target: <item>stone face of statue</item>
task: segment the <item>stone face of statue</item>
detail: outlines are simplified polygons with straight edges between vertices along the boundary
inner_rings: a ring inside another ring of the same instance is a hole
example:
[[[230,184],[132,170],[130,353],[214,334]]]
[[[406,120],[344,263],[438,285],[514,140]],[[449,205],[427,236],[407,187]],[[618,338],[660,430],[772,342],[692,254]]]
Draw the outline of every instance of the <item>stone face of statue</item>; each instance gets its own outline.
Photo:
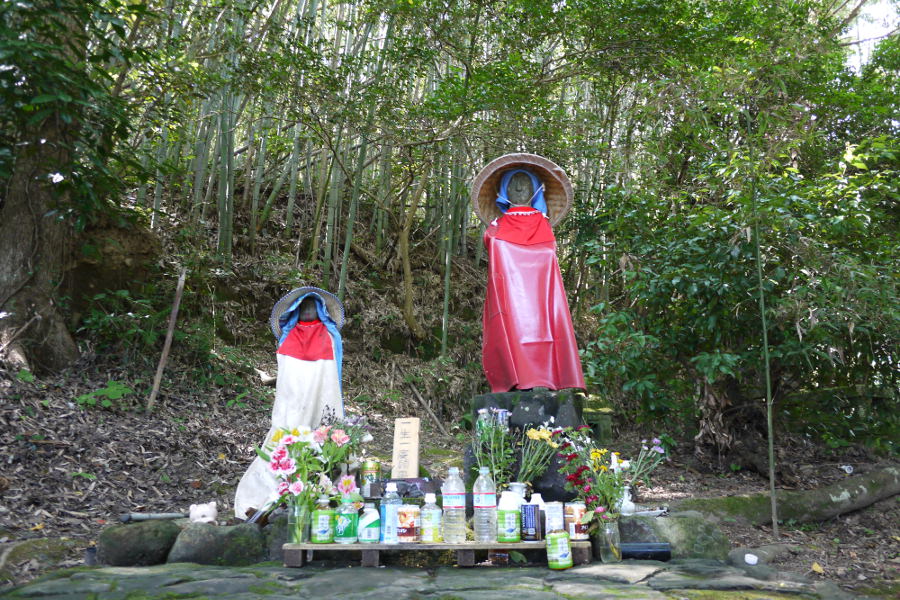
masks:
[[[526,173],[515,173],[510,179],[507,188],[507,198],[512,206],[528,206],[532,198],[534,191],[531,179]]]
[[[301,321],[307,322],[320,320],[318,318],[318,314],[315,300],[311,297],[307,297],[302,300],[299,309],[299,317]]]

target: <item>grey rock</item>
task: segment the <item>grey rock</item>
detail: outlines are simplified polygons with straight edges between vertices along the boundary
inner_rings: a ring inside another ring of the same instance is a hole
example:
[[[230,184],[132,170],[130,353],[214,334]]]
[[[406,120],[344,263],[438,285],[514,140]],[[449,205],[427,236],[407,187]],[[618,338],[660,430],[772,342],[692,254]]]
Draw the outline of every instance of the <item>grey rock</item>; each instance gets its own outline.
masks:
[[[559,501],[568,502],[575,498],[575,493],[571,491],[566,490],[565,485],[566,482],[564,474],[560,472],[561,459],[555,455],[551,459],[547,470],[538,478],[533,483],[533,490],[540,493],[545,501]]]
[[[811,584],[779,580],[769,581],[733,574],[709,578],[693,576],[668,570],[649,579],[648,585],[653,589],[659,590],[688,589],[721,591],[734,590],[755,590],[769,592],[778,592],[788,594],[812,593],[816,592]]]
[[[34,583],[18,590],[16,596],[26,598],[72,596],[79,596],[86,597],[92,594],[104,594],[112,588],[111,584],[106,582],[90,580],[84,581],[74,581],[67,579],[54,579]]]
[[[265,539],[267,560],[283,562],[283,546],[287,541],[287,515],[280,515],[270,521],[262,530]]]
[[[552,582],[553,591],[562,595],[567,598],[574,598],[588,600],[617,600],[625,598],[632,600],[669,600],[669,597],[661,592],[642,586],[613,585],[595,581],[574,579]]]
[[[397,568],[383,569],[340,568],[321,571],[319,575],[305,582],[301,582],[296,588],[313,598],[330,598],[339,596],[343,598],[385,597],[385,591],[390,590],[389,598],[395,599],[422,593],[431,589],[432,582],[424,571],[416,569]],[[398,593],[402,590],[403,594]]]
[[[165,594],[176,594],[180,595],[201,594],[211,596],[220,595],[224,597],[231,597],[237,594],[254,591],[250,588],[261,588],[263,581],[251,575],[241,577],[203,579],[167,586],[165,590]]]
[[[232,566],[247,565],[262,561],[266,555],[266,547],[265,538],[257,525],[245,523],[234,526],[217,526],[205,523],[193,523],[179,534],[169,554],[167,563],[189,562],[207,565],[228,565]]]
[[[435,570],[434,588],[443,591],[455,592],[468,590],[473,591],[505,588],[513,583],[518,587],[540,589],[544,588],[544,578],[550,571],[544,568],[525,568],[505,569],[501,572],[509,573],[509,577],[485,577],[483,569],[462,569],[451,567],[443,567]],[[500,572],[499,568],[490,570]]]
[[[480,590],[467,590],[447,592],[446,594],[439,591],[428,597],[437,600],[444,598],[456,600],[565,600],[565,598],[558,593],[546,591],[528,589],[500,588],[502,589]]]
[[[564,401],[560,397],[560,403],[555,416],[554,426],[563,428],[570,427],[577,427],[583,424],[580,411],[576,407],[571,394],[569,394]]]
[[[665,563],[654,561],[629,561],[621,563],[607,564],[598,563],[580,566],[546,576],[547,581],[576,578],[581,579],[599,579],[621,584],[636,584],[667,568]]]
[[[672,558],[707,558],[724,560],[728,555],[730,544],[729,540],[715,524],[702,516],[673,516],[666,517],[626,516],[620,518],[620,534],[622,542],[667,542],[671,544]]]
[[[525,428],[540,424],[548,420],[552,416],[548,413],[548,409],[546,401],[534,395],[522,397],[519,402],[513,410],[510,417],[510,427],[524,430]]]
[[[100,563],[116,566],[130,566],[153,565],[165,562],[167,556],[181,530],[177,523],[167,520],[151,520],[131,524],[117,525],[105,528],[99,536],[97,558]]]

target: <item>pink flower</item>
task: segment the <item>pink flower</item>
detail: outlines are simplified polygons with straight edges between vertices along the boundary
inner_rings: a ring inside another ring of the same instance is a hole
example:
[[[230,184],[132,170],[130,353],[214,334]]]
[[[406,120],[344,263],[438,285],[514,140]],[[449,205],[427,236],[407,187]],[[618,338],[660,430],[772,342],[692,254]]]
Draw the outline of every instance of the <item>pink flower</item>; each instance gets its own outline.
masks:
[[[280,442],[281,445],[286,447],[298,441],[296,437],[292,435],[288,434],[281,439]]]
[[[656,446],[662,445],[661,444],[661,440],[658,438],[653,438],[652,440],[652,444]]]
[[[289,484],[285,481],[280,481],[277,487],[277,491],[279,495],[283,495],[287,493],[289,490]]]
[[[287,448],[283,445],[279,444],[274,450],[271,455],[271,462],[277,462],[287,457]]]
[[[357,492],[358,490],[354,477],[350,475],[344,475],[340,477],[337,488],[340,493],[344,495],[348,495],[352,493]]]
[[[600,514],[605,513],[606,509],[602,506],[598,506],[595,510],[595,513]]]
[[[344,445],[350,441],[350,436],[345,433],[343,429],[336,429],[331,435],[331,440],[335,443],[340,447]]]
[[[303,481],[297,480],[290,484],[289,491],[295,496],[300,495],[303,491],[305,487]]]
[[[278,476],[288,476],[294,473],[297,468],[295,460],[288,457],[280,460],[270,462],[270,468],[273,473]]]
[[[316,429],[313,433],[313,438],[316,443],[321,444],[328,438],[328,434],[332,426],[323,426]]]
[[[591,486],[589,485],[584,485],[584,487],[582,488],[585,493],[587,493],[591,491]]]

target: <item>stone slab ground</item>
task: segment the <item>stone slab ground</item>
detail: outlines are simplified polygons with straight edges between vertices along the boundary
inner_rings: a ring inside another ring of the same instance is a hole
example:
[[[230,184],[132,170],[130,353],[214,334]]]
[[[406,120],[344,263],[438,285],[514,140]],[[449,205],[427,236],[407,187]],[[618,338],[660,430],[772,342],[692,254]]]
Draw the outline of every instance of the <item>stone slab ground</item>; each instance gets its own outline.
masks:
[[[625,598],[636,600],[728,600],[797,599],[843,600],[851,597],[832,584],[811,582],[800,576],[787,573],[770,573],[764,578],[755,577],[743,570],[713,560],[693,559],[667,562],[628,561],[618,564],[593,564],[562,571],[538,567],[508,568],[491,567],[466,569],[443,567],[429,570],[397,567],[365,568],[355,567],[337,567],[314,563],[302,569],[288,568],[269,563],[247,567],[203,566],[191,563],[176,563],[147,567],[87,567],[57,571],[26,585],[0,592],[0,597],[45,600],[126,600],[192,598],[243,600],[282,599],[324,599],[359,600],[383,598],[394,600],[596,600]]]

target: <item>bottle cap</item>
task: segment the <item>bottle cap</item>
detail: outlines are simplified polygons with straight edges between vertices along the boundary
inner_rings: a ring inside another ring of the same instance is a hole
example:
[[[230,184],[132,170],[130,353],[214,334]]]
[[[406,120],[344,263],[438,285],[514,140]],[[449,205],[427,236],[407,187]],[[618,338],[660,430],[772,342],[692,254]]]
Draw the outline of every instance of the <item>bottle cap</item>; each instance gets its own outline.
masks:
[[[386,484],[386,488],[385,488],[387,492],[396,492],[397,490],[397,486],[396,482],[390,482]]]
[[[426,503],[435,503],[436,501],[436,495],[433,493],[426,493],[424,498]]]
[[[457,467],[450,467],[448,473],[451,476],[460,474],[459,473],[459,468]]]
[[[327,496],[323,495],[317,499],[317,503],[330,503],[330,499]]]

